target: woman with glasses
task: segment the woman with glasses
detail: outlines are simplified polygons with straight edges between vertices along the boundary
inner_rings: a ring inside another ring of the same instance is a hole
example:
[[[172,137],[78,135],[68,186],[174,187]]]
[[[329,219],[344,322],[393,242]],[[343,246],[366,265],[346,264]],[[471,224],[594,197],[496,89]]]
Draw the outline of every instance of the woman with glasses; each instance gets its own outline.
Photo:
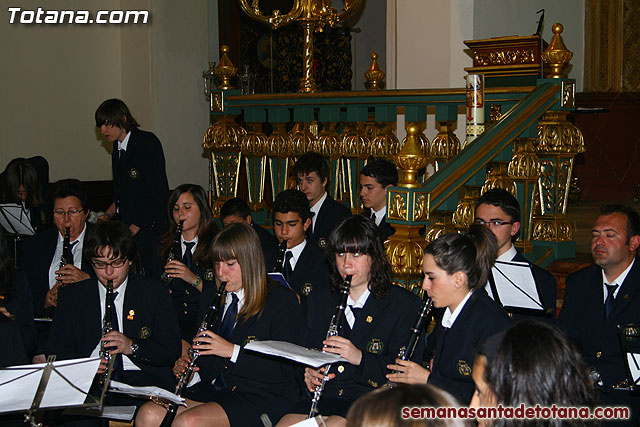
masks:
[[[298,397],[298,388],[294,374],[295,363],[245,350],[245,345],[253,341],[272,340],[298,342],[301,316],[297,298],[294,292],[277,283],[268,283],[264,261],[257,234],[249,225],[242,223],[233,223],[221,230],[213,239],[210,252],[218,281],[225,284],[226,293],[220,315],[213,328],[194,338],[194,350],[199,351],[197,378],[191,380],[196,383],[186,390],[183,396],[187,398],[187,408],[179,407],[173,426],[251,426],[260,425],[261,415],[265,414],[273,421],[279,419],[290,402]],[[148,403],[141,408],[136,418],[136,426],[159,426],[166,413],[165,408],[154,403]],[[203,308],[213,302],[216,289],[203,290]],[[179,377],[184,371],[189,357],[182,357],[174,367],[174,373]]]
[[[198,310],[201,295],[205,287],[214,286],[212,266],[209,256],[209,248],[212,240],[217,231],[217,227],[208,204],[206,193],[201,186],[192,184],[182,184],[171,193],[168,205],[168,213],[170,228],[162,237],[160,245],[160,255],[166,262],[162,278],[168,281],[172,299],[181,330],[181,336],[184,341],[183,348],[187,349],[198,328],[199,323]],[[182,230],[178,236],[177,227],[182,222]]]
[[[306,314],[303,346],[311,348],[318,348],[329,353],[338,354],[348,361],[333,364],[317,406],[317,414],[323,417],[327,425],[345,425],[348,409],[359,397],[385,384],[386,365],[394,360],[402,346],[406,346],[410,333],[410,329],[419,311],[420,299],[401,287],[392,285],[390,271],[379,229],[372,220],[361,216],[353,216],[346,219],[331,233],[329,239],[330,289],[315,286],[304,303]],[[321,383],[325,372],[307,366],[303,377],[307,395],[288,410],[288,414],[279,422],[278,426],[288,426],[304,420],[310,413],[312,403],[311,396]],[[327,337],[327,331],[340,300],[339,290],[344,283],[347,276],[351,276],[349,293],[343,323],[338,325],[339,335]],[[424,344],[422,338],[415,349],[414,360],[421,360]]]
[[[433,333],[428,338],[425,353],[429,365],[428,369],[417,363],[396,359],[395,364],[390,364],[387,368],[397,372],[386,375],[389,380],[400,383],[419,384],[427,383],[441,388],[455,396],[464,405],[468,405],[474,392],[472,370],[476,346],[490,336],[508,327],[509,321],[503,309],[489,297],[484,289],[492,265],[496,257],[497,247],[495,236],[490,230],[480,224],[473,224],[466,234],[451,233],[443,235],[427,246],[424,252],[423,265],[424,279],[423,288],[428,294],[436,308],[443,308],[444,312]]]

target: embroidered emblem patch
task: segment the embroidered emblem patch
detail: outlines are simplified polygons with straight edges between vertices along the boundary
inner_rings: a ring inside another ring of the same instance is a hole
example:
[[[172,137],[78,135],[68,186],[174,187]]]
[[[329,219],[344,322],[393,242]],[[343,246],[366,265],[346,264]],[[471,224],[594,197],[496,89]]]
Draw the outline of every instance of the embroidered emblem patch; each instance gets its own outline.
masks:
[[[139,176],[139,174],[136,168],[132,168],[129,173],[130,178],[133,179],[137,179]]]
[[[215,274],[213,270],[211,269],[207,269],[205,273],[205,280],[209,281],[213,281],[214,279]]]
[[[308,296],[312,290],[312,286],[313,287],[311,283],[305,283],[302,287],[301,291],[304,296]]]
[[[328,244],[326,239],[322,237],[318,239],[318,246],[322,249],[326,249],[326,248]]]
[[[381,339],[374,338],[369,341],[367,348],[367,351],[374,354],[381,354],[384,348],[384,345]]]
[[[472,373],[472,369],[469,364],[465,361],[463,360],[459,360],[457,365],[459,374],[463,376],[470,376]]]
[[[145,326],[141,328],[139,333],[139,337],[141,340],[145,340],[149,338],[151,334],[150,328]]]

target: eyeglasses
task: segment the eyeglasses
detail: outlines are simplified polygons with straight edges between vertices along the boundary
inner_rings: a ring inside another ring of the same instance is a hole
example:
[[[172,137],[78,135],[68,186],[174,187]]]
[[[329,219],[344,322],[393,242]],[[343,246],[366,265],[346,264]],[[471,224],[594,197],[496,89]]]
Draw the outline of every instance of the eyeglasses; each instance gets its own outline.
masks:
[[[480,219],[475,219],[474,223],[481,225],[487,226],[491,228],[492,227],[499,227],[501,226],[515,223],[515,221],[501,221],[497,220],[491,221],[484,221]]]
[[[54,210],[54,214],[58,216],[65,216],[63,215],[75,216],[79,214],[84,212],[84,209],[70,209],[67,211],[65,211],[61,209],[56,209],[58,210]]]
[[[126,264],[128,260],[125,258],[120,258],[111,262],[107,262],[96,260],[92,260],[92,264],[94,268],[99,269],[106,269],[110,265],[113,269],[122,267]]]

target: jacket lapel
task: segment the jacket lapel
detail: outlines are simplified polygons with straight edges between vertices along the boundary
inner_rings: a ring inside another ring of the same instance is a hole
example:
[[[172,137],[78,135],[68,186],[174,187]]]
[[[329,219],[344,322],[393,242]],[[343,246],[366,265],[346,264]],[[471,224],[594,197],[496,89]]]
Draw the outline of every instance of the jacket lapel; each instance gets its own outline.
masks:
[[[640,263],[636,257],[633,267],[632,267],[624,281],[614,301],[613,309],[609,317],[608,322],[619,322],[618,316],[637,295],[640,289],[639,283],[640,281]],[[604,293],[601,300],[604,301]]]

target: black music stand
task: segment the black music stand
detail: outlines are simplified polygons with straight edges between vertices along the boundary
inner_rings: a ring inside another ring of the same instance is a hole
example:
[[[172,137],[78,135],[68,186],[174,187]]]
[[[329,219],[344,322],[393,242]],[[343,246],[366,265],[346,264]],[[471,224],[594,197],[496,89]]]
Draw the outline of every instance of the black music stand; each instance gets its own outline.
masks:
[[[22,205],[13,203],[7,203],[3,204],[0,204],[0,224],[9,238],[13,238],[14,265],[17,269],[18,263],[18,242],[24,237],[33,236],[35,232],[30,222],[26,211]]]

